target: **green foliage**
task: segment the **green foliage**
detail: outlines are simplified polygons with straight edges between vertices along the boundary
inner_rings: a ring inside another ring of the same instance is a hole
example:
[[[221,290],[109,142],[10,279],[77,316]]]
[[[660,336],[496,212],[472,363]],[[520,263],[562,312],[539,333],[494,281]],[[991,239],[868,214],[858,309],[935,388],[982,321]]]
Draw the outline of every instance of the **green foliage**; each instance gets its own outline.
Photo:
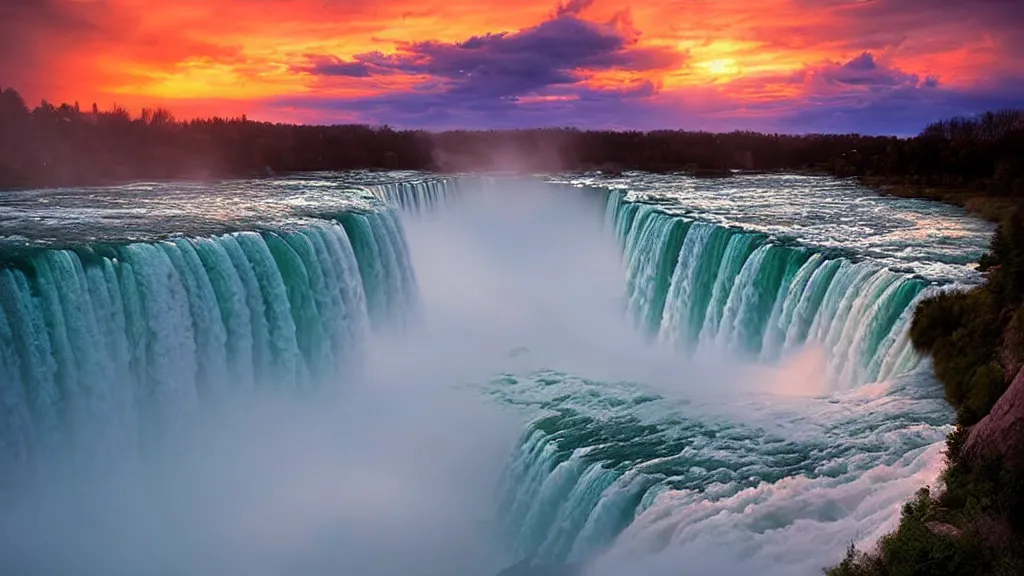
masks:
[[[851,543],[847,549],[846,555],[840,563],[833,567],[825,569],[824,572],[827,576],[868,576],[883,575],[887,573],[885,565],[880,556],[868,554],[861,551],[856,548],[855,544]]]
[[[883,537],[873,553],[858,551],[852,544],[840,564],[824,570],[826,576],[1018,576],[1024,573],[1024,554],[1019,537],[1021,505],[1024,489],[1020,474],[993,459],[970,470],[958,462],[952,464],[944,477],[949,484],[945,492],[937,499],[932,498],[927,488],[921,489],[913,499],[904,505],[898,530]],[[966,431],[950,436],[951,452],[956,450],[953,445],[962,441]]]
[[[932,356],[937,376],[944,386],[947,398],[958,411],[958,421],[965,425],[972,425],[985,416],[1008,386],[1005,367],[1001,364],[1000,353],[1007,327],[1019,309],[1024,295],[1024,225],[1019,214],[1014,214],[999,227],[993,239],[990,252],[981,259],[980,268],[988,273],[987,283],[966,292],[946,292],[923,302],[917,307],[910,331],[911,340],[918,351]]]
[[[990,252],[981,258],[979,268],[990,273],[985,287],[1005,306],[1018,306],[1024,296],[1024,218],[1020,213],[1016,213],[1006,219],[999,227],[992,241]]]
[[[1024,306],[1024,227],[1018,210],[1001,224],[993,239],[990,252],[980,261],[980,268],[988,274],[986,283],[969,291],[942,293],[918,305],[909,335],[918,351],[932,355],[936,375],[943,384],[948,399],[958,410],[958,426],[947,438],[947,467],[943,474],[944,491],[934,499],[925,488],[904,506],[898,530],[880,539],[876,550],[868,554],[851,546],[842,562],[824,572],[828,576],[1024,576],[1024,468],[1008,464],[993,456],[964,455],[970,426],[988,414],[1007,387],[1024,354]],[[936,130],[974,130],[955,123],[938,126]]]
[[[943,475],[946,488],[937,501],[943,508],[956,511],[959,521],[976,521],[983,518],[991,518],[1003,523],[1008,532],[1019,534],[1024,531],[1024,470],[1004,463],[997,457],[987,456],[975,462],[959,459],[952,461]],[[1017,549],[1018,554],[1024,551]]]
[[[879,554],[888,574],[895,576],[919,576],[968,575],[987,576],[991,574],[984,550],[976,539],[963,536],[944,535],[929,528],[929,522],[943,522],[943,515],[926,488],[920,490],[914,499],[904,505],[898,530],[882,538],[879,544]]]
[[[982,287],[966,292],[946,292],[923,302],[918,307],[911,326],[910,336],[915,347],[921,352],[932,356],[936,375],[944,386],[947,399],[958,411],[958,419],[965,425],[972,425],[987,413],[1006,387],[1002,368],[997,362],[999,346],[1005,323],[1001,321],[1001,311],[988,291]]]

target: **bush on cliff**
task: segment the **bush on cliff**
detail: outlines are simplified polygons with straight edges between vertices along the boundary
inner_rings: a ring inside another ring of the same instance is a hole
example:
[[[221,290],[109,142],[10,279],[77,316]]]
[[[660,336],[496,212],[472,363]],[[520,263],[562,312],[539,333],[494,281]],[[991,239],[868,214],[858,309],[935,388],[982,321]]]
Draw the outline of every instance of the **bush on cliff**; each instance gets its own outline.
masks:
[[[944,386],[947,398],[958,411],[958,423],[970,426],[986,415],[1005,390],[1017,367],[1003,365],[1003,359],[1016,355],[1004,352],[1004,335],[1020,307],[1024,290],[1024,224],[1018,213],[1001,223],[993,239],[990,252],[981,259],[979,268],[987,273],[987,283],[968,291],[943,293],[923,302],[917,308],[910,331],[911,340],[918,351],[932,356],[936,375]],[[1020,347],[1020,342],[1008,341],[1012,348]]]
[[[932,356],[936,375],[944,386],[947,398],[958,411],[958,427],[947,439],[947,467],[942,476],[943,490],[934,499],[926,488],[904,506],[898,530],[882,538],[873,552],[858,551],[852,544],[841,563],[824,571],[829,576],[1021,576],[1024,572],[1024,471],[1019,464],[1004,462],[998,454],[965,455],[970,427],[989,414],[1021,367],[1024,356],[1024,228],[1019,211],[1001,224],[993,239],[990,253],[981,259],[980,268],[987,273],[987,283],[968,291],[943,293],[918,305],[909,335],[918,351]]]
[[[837,565],[825,570],[826,576],[1018,576],[1024,573],[1024,550],[1018,536],[1022,531],[1022,505],[1024,501],[1024,476],[996,458],[987,458],[976,464],[960,457],[967,434],[967,428],[959,427],[948,437],[948,467],[942,476],[946,488],[934,499],[927,488],[920,490],[914,499],[904,505],[897,530],[883,537],[873,552],[867,553],[858,550],[851,544],[844,559]]]

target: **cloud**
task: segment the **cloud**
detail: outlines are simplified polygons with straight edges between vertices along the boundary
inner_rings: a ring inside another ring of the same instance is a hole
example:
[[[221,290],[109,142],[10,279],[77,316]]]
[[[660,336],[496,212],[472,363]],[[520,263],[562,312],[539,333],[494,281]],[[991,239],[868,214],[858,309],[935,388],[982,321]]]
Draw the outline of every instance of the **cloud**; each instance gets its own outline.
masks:
[[[954,116],[971,116],[987,111],[1019,106],[1023,103],[1012,81],[998,86],[969,89],[930,87],[926,82],[918,87],[902,86],[868,98],[840,98],[819,97],[814,106],[795,106],[779,115],[777,123],[789,131],[810,130],[908,136],[916,134],[928,124],[937,120]],[[1024,81],[1024,76],[1018,82]]]
[[[331,76],[342,76],[358,78],[367,77],[371,76],[371,66],[362,62],[346,62],[336,57],[332,56],[313,55],[309,58],[311,62],[306,66],[297,69],[316,75]]]
[[[112,105],[169,107],[182,117],[248,113],[252,118],[309,122],[346,121],[399,125],[477,127],[570,124],[586,127],[693,127],[727,129],[777,126],[790,130],[801,117],[808,120],[805,130],[875,124],[906,130],[926,114],[968,114],[978,102],[1024,104],[1007,82],[1024,75],[1024,3],[1019,0],[733,0],[662,2],[635,0],[628,7],[589,0],[506,0],[490,4],[464,0],[398,0],[384,5],[366,0],[326,3],[319,0],[260,0],[257,8],[243,0],[0,0],[0,83],[18,88],[32,105],[43,99]],[[889,113],[899,105],[909,106],[902,121]],[[884,124],[863,116],[872,111],[887,119]]]
[[[399,92],[360,98],[300,97],[268,102],[268,107],[306,110],[314,118],[344,117],[356,121],[427,129],[474,128],[494,129],[545,126],[639,130],[680,129],[723,131],[745,129],[786,133],[818,132],[914,135],[930,122],[947,117],[1023,105],[1018,88],[1024,78],[969,88],[943,86],[937,77],[906,72],[866,51],[845,61],[826,61],[793,73],[745,76],[719,85],[687,86],[664,90],[648,79],[612,89],[590,88],[573,84],[546,87],[545,97],[477,98],[473,95],[441,91]],[[773,94],[770,98],[753,99],[751,95]]]
[[[830,62],[816,68],[807,69],[805,73],[812,84],[817,83],[858,87],[864,87],[870,89],[890,89],[901,86],[914,87],[920,85],[920,79],[918,75],[905,73],[893,67],[881,65],[877,63],[873,54],[869,52],[864,52],[858,56],[844,63]],[[932,84],[937,83],[937,79],[933,78]]]
[[[349,62],[330,56],[312,56],[302,70],[314,75],[357,77],[401,74],[431,78],[424,86],[437,86],[426,98],[432,101],[441,93],[452,98],[452,104],[465,105],[467,100],[513,100],[519,96],[544,94],[551,88],[570,85],[582,85],[593,72],[615,70],[641,73],[677,67],[682,63],[683,55],[674,50],[638,47],[636,33],[619,18],[606,23],[591,22],[574,16],[589,3],[575,0],[560,7],[556,16],[535,26],[515,32],[500,32],[477,35],[456,43],[429,41],[406,43],[393,55],[377,52],[358,54]]]
[[[1018,8],[1000,0],[982,0],[984,15],[973,15],[968,3],[956,0],[939,0],[951,13],[946,13],[921,0],[910,0],[914,7],[888,0],[854,3],[835,0],[773,0],[772,18],[727,0],[715,5],[699,3],[686,6],[691,22],[678,24],[682,31],[706,21],[712,34],[728,33],[760,42],[767,52],[828,49],[799,68],[784,66],[745,69],[750,54],[735,51],[716,56],[711,36],[693,46],[692,56],[682,48],[642,43],[630,9],[606,16],[603,22],[584,20],[579,14],[597,9],[588,0],[565,0],[543,22],[517,31],[473,35],[460,42],[419,41],[400,44],[396,51],[363,53],[348,60],[318,56],[306,69],[326,82],[331,78],[418,78],[413,88],[357,98],[286,98],[288,106],[311,107],[328,115],[343,111],[365,121],[426,128],[561,125],[592,127],[731,129],[745,128],[787,131],[854,131],[913,133],[942,115],[972,112],[975,104],[995,105],[1007,102],[1005,86],[979,82],[964,84],[964,79],[985,69],[983,64],[967,70],[946,63],[985,58],[983,47],[964,53],[964,47],[983,25],[1013,14]],[[688,58],[703,64],[723,62],[739,71],[734,78],[714,78],[702,83],[699,74],[663,90],[661,78],[683,68]],[[613,89],[594,79],[609,71],[625,72]],[[732,11],[731,26],[718,25],[720,13]],[[958,20],[966,28],[960,36],[948,30]]]
[[[559,5],[556,11],[556,16],[573,15],[579,15],[584,10],[592,5],[594,0],[568,0],[568,1]]]
[[[638,122],[651,129],[658,127],[659,118],[645,118],[652,97],[657,93],[657,86],[648,80],[620,88],[600,89],[583,86],[568,86],[544,96],[520,96],[497,98],[477,98],[467,94],[428,91],[396,92],[366,97],[294,97],[274,99],[265,103],[269,110],[299,111],[302,116],[316,118],[329,122],[340,121],[390,125],[409,128],[442,129],[476,128],[483,129],[500,129],[539,126],[595,126],[628,129],[637,127]]]
[[[838,2],[834,0],[794,0],[794,4],[801,9],[825,16],[815,20],[814,25],[803,29],[799,37],[804,44],[839,45],[849,48],[888,50],[902,58],[943,62],[947,54],[958,53],[959,59],[979,60],[983,54],[999,57],[990,66],[1019,70],[1024,63],[1020,49],[1024,47],[1024,36],[1020,23],[1024,21],[1024,3],[1019,0],[875,0],[859,2]]]

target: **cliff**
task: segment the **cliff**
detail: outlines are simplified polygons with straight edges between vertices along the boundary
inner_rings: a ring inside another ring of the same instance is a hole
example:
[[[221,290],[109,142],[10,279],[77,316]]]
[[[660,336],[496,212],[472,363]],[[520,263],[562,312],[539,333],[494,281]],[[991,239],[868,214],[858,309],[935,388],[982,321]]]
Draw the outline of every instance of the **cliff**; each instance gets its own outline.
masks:
[[[980,462],[987,457],[998,457],[1006,464],[1015,467],[1024,467],[1024,369],[1020,369],[1010,385],[993,407],[990,413],[971,428],[961,456],[973,462]]]
[[[942,383],[948,400],[957,410],[957,427],[947,440],[947,466],[935,491],[922,489],[914,500],[904,505],[898,529],[882,538],[873,551],[863,552],[851,547],[841,563],[825,571],[830,576],[961,576],[1021,576],[1024,572],[1024,366],[1024,223],[1019,208],[1012,211],[997,230],[989,253],[981,259],[980,268],[987,273],[986,283],[967,291],[948,291],[918,305],[909,335],[918,351],[932,357],[936,376]]]

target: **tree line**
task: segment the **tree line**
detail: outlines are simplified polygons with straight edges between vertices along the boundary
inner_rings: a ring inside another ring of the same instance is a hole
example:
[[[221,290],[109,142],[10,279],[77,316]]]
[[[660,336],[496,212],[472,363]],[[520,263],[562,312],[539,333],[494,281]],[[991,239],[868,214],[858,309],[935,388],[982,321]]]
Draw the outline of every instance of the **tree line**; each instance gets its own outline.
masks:
[[[31,110],[15,89],[0,90],[0,188],[88,185],[131,180],[253,177],[299,171],[363,169],[396,169],[450,171],[519,169],[533,171],[622,170],[681,171],[710,176],[727,176],[730,170],[819,170],[842,176],[862,176],[897,185],[946,187],[1009,196],[1024,196],[1024,110],[1004,110],[970,118],[955,118],[930,125],[914,138],[832,134],[789,135],[748,132],[713,133],[696,131],[602,131],[561,128],[511,130],[430,132],[358,125],[311,126],[256,122],[244,117],[178,120],[166,109],[145,109],[137,117],[120,107],[102,111],[95,105],[83,111],[77,103],[56,105],[44,101]]]

